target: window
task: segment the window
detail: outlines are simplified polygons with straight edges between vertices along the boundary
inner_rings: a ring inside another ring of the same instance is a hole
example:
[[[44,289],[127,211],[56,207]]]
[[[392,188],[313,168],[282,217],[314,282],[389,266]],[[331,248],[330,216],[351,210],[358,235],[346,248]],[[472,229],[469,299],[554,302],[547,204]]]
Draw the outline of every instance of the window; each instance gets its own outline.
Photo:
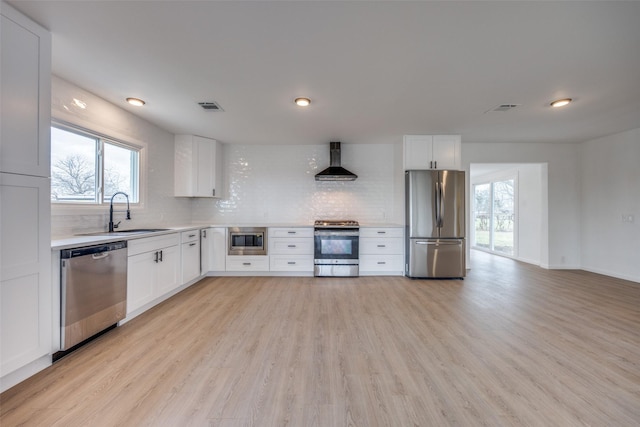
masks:
[[[474,223],[472,247],[510,256],[515,256],[516,197],[515,190],[517,181],[513,178],[473,185],[474,203],[473,217]]]
[[[51,201],[58,203],[99,204],[109,202],[112,195],[119,191],[126,193],[131,203],[139,203],[139,178],[140,148],[128,144],[70,127],[57,125],[51,127]]]

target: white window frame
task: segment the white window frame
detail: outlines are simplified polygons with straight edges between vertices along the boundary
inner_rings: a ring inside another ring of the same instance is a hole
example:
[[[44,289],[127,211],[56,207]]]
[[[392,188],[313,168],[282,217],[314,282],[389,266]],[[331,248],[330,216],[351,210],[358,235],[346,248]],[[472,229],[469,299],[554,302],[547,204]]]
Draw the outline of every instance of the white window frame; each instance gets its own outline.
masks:
[[[101,141],[99,150],[102,150],[103,141],[113,145],[120,146],[138,151],[138,164],[137,184],[138,201],[129,203],[132,211],[140,211],[144,209],[146,197],[146,181],[147,144],[143,142],[134,140],[128,137],[124,138],[119,136],[109,135],[71,123],[62,120],[54,119],[51,123],[51,127],[55,127],[67,131],[86,135],[89,137],[95,137]],[[102,188],[100,188],[100,194],[98,201],[89,203],[85,202],[61,201],[51,201],[52,214],[57,215],[93,214],[104,211],[109,205],[109,201],[103,201]],[[102,164],[98,173],[102,174],[103,165]],[[100,175],[100,186],[103,187],[102,178]]]

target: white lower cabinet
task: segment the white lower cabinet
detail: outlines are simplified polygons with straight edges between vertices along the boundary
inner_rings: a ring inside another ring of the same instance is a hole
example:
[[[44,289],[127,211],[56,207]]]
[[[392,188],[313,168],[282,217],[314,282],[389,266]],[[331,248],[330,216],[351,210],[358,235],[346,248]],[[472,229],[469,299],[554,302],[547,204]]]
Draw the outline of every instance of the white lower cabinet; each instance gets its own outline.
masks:
[[[128,315],[181,285],[179,279],[180,256],[179,252],[180,236],[177,232],[171,234],[131,240],[128,244],[127,312]]]
[[[227,248],[226,244],[227,230],[225,227],[210,227],[201,230],[201,274],[205,275],[210,272],[224,272],[226,269],[226,262]]]
[[[200,230],[193,230],[189,231],[181,232],[181,283],[184,284],[193,280],[200,276],[201,266],[200,267],[201,257]]]
[[[404,275],[404,240],[402,227],[361,227],[359,243],[360,275]]]
[[[289,228],[279,227],[269,227],[269,242],[270,272],[285,272],[312,273],[314,268],[314,241],[313,228],[309,227],[293,227]]]
[[[1,392],[16,383],[6,376],[49,354],[52,348],[52,299],[51,276],[50,223],[50,197],[49,180],[46,178],[0,173],[0,362]]]

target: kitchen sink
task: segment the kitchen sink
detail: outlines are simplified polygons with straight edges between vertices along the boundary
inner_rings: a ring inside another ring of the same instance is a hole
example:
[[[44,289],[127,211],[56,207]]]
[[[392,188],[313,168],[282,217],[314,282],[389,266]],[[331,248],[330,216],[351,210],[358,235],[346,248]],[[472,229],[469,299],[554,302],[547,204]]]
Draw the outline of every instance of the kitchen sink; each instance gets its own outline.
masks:
[[[112,232],[108,232],[102,231],[103,232],[83,233],[77,235],[86,236],[125,236],[133,234],[141,234],[157,232],[164,231],[168,231],[172,229],[160,228],[139,228],[141,229],[136,229],[120,230]]]

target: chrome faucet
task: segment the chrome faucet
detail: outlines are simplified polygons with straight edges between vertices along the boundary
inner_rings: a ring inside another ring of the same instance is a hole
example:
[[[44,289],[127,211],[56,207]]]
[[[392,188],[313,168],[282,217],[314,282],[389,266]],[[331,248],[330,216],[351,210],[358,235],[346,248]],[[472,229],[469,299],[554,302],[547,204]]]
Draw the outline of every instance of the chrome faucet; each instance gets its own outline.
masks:
[[[129,197],[126,193],[122,192],[117,192],[112,195],[110,203],[110,215],[108,227],[108,232],[114,232],[114,231],[119,225],[121,221],[120,221],[116,224],[114,224],[113,219],[113,212],[114,214],[113,205],[113,200],[116,195],[121,194],[125,196],[127,200],[126,220],[130,220],[131,219],[129,202]]]

